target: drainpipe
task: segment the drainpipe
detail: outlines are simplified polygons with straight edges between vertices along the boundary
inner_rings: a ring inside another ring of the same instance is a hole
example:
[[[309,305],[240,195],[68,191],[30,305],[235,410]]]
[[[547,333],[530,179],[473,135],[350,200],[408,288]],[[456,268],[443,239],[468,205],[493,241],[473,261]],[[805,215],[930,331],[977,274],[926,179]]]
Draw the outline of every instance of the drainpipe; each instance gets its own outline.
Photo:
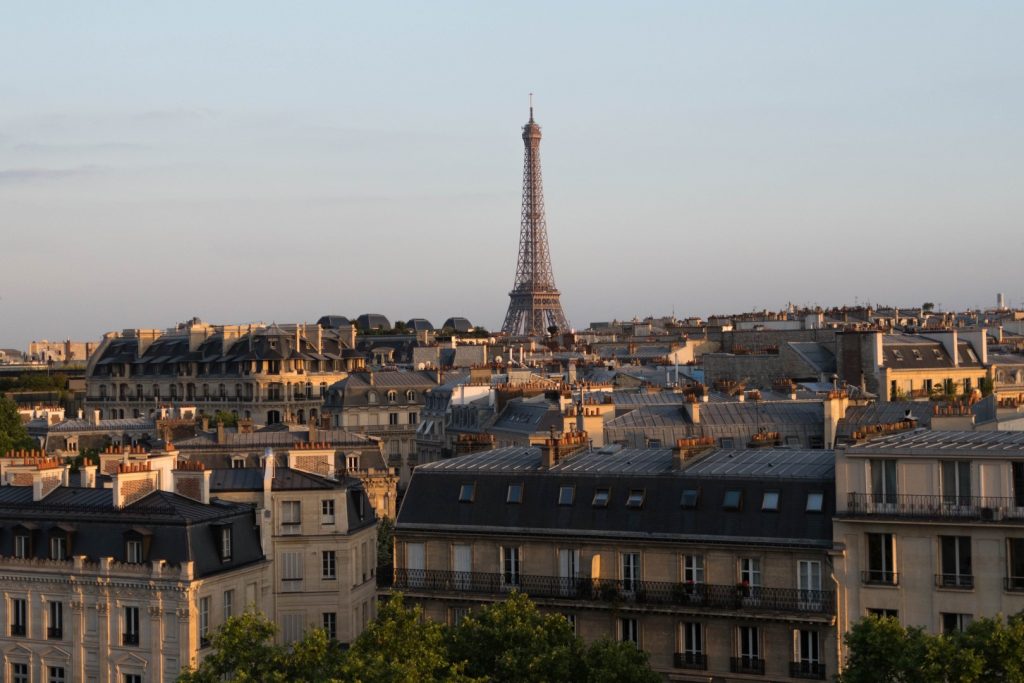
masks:
[[[844,601],[840,583],[836,575],[832,558],[827,556],[827,560],[830,570],[830,577],[835,586],[836,602],[836,616],[837,620],[836,629],[837,643],[836,641],[837,657],[837,674],[841,673],[844,667],[843,644],[844,628],[845,620],[843,617],[843,609]]]

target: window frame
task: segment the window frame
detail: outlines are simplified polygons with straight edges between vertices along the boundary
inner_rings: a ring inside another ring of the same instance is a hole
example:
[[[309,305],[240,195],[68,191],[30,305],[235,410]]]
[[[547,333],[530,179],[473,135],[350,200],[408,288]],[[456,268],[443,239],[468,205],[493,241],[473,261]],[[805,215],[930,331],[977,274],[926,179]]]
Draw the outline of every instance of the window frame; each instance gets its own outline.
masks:
[[[557,503],[560,506],[570,506],[574,505],[575,495],[575,485],[568,484],[564,484],[559,486],[558,500]],[[564,494],[568,491],[568,500],[566,502]]]

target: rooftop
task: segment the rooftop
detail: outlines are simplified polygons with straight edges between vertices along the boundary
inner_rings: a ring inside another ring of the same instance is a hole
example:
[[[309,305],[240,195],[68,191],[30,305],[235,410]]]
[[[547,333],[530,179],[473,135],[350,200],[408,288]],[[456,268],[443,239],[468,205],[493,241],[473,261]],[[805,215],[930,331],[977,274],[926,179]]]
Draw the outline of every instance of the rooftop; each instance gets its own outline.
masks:
[[[968,455],[1024,457],[1024,432],[976,431],[934,431],[923,429],[918,429],[911,431],[892,435],[849,446],[846,450],[852,455],[878,454],[936,456],[964,456]]]

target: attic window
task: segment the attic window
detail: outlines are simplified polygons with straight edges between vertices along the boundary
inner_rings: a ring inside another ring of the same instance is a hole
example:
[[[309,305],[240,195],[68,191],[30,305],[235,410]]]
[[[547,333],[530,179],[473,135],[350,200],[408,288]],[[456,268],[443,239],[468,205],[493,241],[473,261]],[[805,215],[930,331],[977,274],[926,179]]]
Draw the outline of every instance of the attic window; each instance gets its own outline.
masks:
[[[367,393],[367,402],[371,404],[376,404],[378,401],[378,397],[377,392],[371,391]]]
[[[464,483],[460,486],[459,497],[459,502],[463,502],[472,503],[475,495],[475,483]]]
[[[725,492],[723,500],[723,509],[728,510],[738,510],[741,508],[742,498],[742,491],[738,489],[730,489]]]
[[[902,352],[898,349],[894,349],[893,348],[892,353],[894,357],[897,361],[903,361],[904,359]]]
[[[682,494],[680,504],[683,509],[694,509],[698,506],[699,498],[699,489],[685,489]]]
[[[932,351],[936,359],[941,360],[942,360],[942,353],[939,348],[932,348]]]
[[[823,512],[823,500],[824,494],[821,492],[812,492],[808,494],[806,508],[806,512]]]
[[[734,449],[734,439],[731,437],[720,437],[720,448],[725,449]]]
[[[779,509],[779,491],[766,491],[763,496],[762,507],[762,511],[768,511],[777,512]]]
[[[229,525],[225,525],[220,528],[219,540],[220,556],[222,562],[227,562],[231,560],[233,552],[232,533],[232,527]]]
[[[523,488],[523,483],[513,483],[508,485],[507,498],[507,503],[519,504],[522,502]]]
[[[912,353],[915,359],[919,361],[923,360],[923,359],[922,355],[918,349],[911,349]]]
[[[416,393],[415,391],[410,389],[411,390],[407,390],[406,395],[406,399],[409,401],[414,401],[416,397]]]
[[[574,486],[568,485],[564,485],[559,488],[558,501],[558,505],[563,506],[571,506],[574,502],[574,495],[575,491]]]
[[[397,392],[394,390],[389,390],[387,393],[387,400],[392,403],[396,401],[397,399]]]
[[[972,347],[965,347],[965,351],[967,355],[972,362],[978,362],[978,358],[974,351]]]
[[[606,488],[600,488],[595,490],[595,492],[592,503],[592,507],[597,507],[604,508],[608,506],[610,495],[610,489]]]
[[[642,508],[645,497],[645,491],[642,489],[631,489],[625,505],[629,508],[633,508],[637,509]]]

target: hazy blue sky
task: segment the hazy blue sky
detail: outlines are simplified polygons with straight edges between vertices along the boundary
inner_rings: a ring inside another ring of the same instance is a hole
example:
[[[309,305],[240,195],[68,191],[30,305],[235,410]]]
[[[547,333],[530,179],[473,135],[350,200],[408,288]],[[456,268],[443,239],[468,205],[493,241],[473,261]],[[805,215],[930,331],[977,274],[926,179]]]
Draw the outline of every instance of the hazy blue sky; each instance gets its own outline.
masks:
[[[0,40],[0,346],[24,347],[31,338],[87,338],[127,326],[166,326],[195,315],[212,322],[313,320],[325,313],[381,312],[392,318],[465,316],[490,328],[501,325],[514,275],[527,92],[536,92],[552,258],[566,313],[574,324],[653,313],[704,314],[804,303],[887,302],[896,304],[991,305],[998,290],[1024,304],[1024,172],[1024,2],[900,2],[430,3],[250,2],[4,2]]]

